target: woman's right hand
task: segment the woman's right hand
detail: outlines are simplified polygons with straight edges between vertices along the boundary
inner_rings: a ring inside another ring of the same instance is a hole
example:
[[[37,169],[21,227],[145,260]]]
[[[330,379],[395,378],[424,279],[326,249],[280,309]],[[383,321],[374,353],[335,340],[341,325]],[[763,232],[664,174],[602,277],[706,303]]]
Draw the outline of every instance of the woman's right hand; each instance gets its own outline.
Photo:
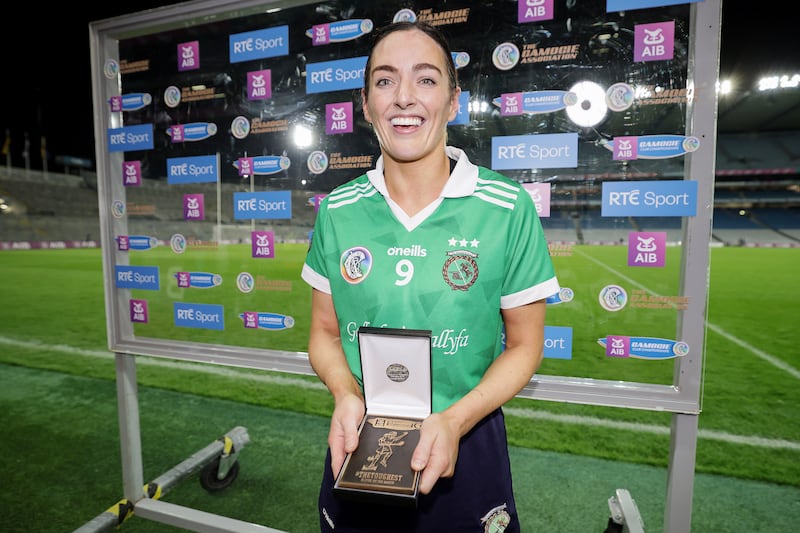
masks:
[[[331,419],[328,441],[331,452],[331,464],[334,477],[338,476],[347,454],[356,450],[359,440],[358,430],[365,413],[365,404],[360,396],[353,394],[348,394],[337,399]]]

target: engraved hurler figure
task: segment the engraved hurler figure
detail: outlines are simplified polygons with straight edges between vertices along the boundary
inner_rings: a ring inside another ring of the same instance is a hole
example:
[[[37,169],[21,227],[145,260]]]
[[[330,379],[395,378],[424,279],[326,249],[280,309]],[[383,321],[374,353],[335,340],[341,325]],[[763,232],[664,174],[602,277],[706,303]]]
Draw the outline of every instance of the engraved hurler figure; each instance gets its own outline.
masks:
[[[368,463],[362,466],[362,470],[366,470],[373,471],[377,470],[378,461],[383,467],[388,467],[388,460],[393,455],[393,446],[403,446],[406,442],[401,440],[409,433],[405,432],[398,434],[397,431],[390,431],[381,436],[378,440],[378,448],[374,455],[367,457]]]

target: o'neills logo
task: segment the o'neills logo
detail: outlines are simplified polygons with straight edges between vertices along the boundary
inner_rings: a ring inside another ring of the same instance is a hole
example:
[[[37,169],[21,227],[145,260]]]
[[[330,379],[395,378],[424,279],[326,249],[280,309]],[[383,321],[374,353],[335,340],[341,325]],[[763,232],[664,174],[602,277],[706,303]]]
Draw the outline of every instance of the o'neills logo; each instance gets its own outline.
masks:
[[[420,245],[415,244],[410,247],[392,247],[387,250],[387,256],[405,256],[422,257],[426,257],[428,251]]]
[[[466,291],[474,284],[478,277],[478,266],[476,260],[478,255],[468,251],[454,251],[447,253],[448,257],[442,269],[442,274],[445,282],[454,290]]]

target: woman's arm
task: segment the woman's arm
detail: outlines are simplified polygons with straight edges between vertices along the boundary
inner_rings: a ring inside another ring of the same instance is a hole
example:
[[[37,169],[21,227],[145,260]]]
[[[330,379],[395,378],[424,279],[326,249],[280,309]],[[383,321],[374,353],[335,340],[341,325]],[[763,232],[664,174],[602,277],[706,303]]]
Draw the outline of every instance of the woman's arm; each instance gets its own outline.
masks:
[[[540,365],[543,356],[545,300],[510,309],[502,310],[506,334],[505,349],[490,366],[477,386],[447,409],[439,413],[435,413],[426,419],[421,429],[420,440],[412,458],[412,469],[423,470],[420,483],[420,492],[428,494],[439,477],[450,477],[454,473],[460,439],[482,419],[518,394],[529,382]]]
[[[326,386],[332,395],[335,403],[330,426],[328,441],[331,450],[333,475],[337,476],[347,453],[354,451],[358,445],[358,428],[365,412],[365,405],[361,389],[348,366],[341,342],[338,322],[331,295],[313,288],[312,292],[311,323],[308,352],[310,364],[317,375]]]

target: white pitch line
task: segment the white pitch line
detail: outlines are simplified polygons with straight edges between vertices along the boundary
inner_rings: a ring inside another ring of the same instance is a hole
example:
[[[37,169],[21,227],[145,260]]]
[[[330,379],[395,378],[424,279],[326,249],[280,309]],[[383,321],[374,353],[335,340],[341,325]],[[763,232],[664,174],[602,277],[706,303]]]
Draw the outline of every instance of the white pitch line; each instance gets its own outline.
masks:
[[[324,390],[324,385],[318,382],[288,377],[249,373],[221,366],[146,357],[139,357],[136,363],[149,366],[190,371],[254,381],[270,384],[288,385],[306,389]],[[599,427],[660,435],[669,435],[671,429],[666,426],[628,422],[585,416],[557,414],[545,411],[506,407],[504,411],[511,416],[570,424]],[[771,439],[754,436],[741,436],[718,431],[698,429],[698,438],[772,449],[784,449],[800,451],[800,443],[781,439]],[[55,351],[67,354],[112,359],[114,354],[106,351],[88,350],[65,345],[52,345],[31,341],[22,341],[0,336],[0,343],[26,349]]]
[[[796,379],[800,379],[800,371],[782,360],[763,351],[728,333],[720,327],[707,321],[706,323],[708,328],[721,336],[745,349],[761,359],[767,362],[789,374]]]
[[[738,345],[764,361],[787,373],[796,379],[800,379],[800,371],[784,361],[751,345],[729,333],[719,326],[710,322],[706,321],[706,325],[709,330],[713,331],[728,340]],[[580,251],[576,252],[615,275],[618,276],[634,286],[645,291],[652,296],[661,296],[647,287],[628,277],[599,260],[591,256]]]
[[[300,388],[325,390],[323,383],[294,378],[270,375],[262,375],[243,372],[231,368],[218,365],[206,365],[199,363],[177,361],[168,359],[162,359],[147,357],[139,357],[136,364],[171,369],[187,370],[202,373],[228,377],[245,378],[255,381],[273,384],[296,386]],[[108,351],[82,349],[66,345],[51,345],[33,341],[23,341],[0,336],[0,344],[5,344],[21,348],[54,351],[75,355],[112,359],[114,354]]]
[[[544,411],[505,407],[503,411],[507,414],[523,418],[544,420],[548,421],[578,425],[600,427],[611,429],[622,430],[659,435],[669,435],[671,429],[666,426],[612,420],[586,416],[556,414]],[[698,429],[698,438],[725,442],[729,443],[774,449],[786,449],[800,451],[800,443],[781,439],[771,439],[755,436],[747,436],[735,435],[719,431]]]

